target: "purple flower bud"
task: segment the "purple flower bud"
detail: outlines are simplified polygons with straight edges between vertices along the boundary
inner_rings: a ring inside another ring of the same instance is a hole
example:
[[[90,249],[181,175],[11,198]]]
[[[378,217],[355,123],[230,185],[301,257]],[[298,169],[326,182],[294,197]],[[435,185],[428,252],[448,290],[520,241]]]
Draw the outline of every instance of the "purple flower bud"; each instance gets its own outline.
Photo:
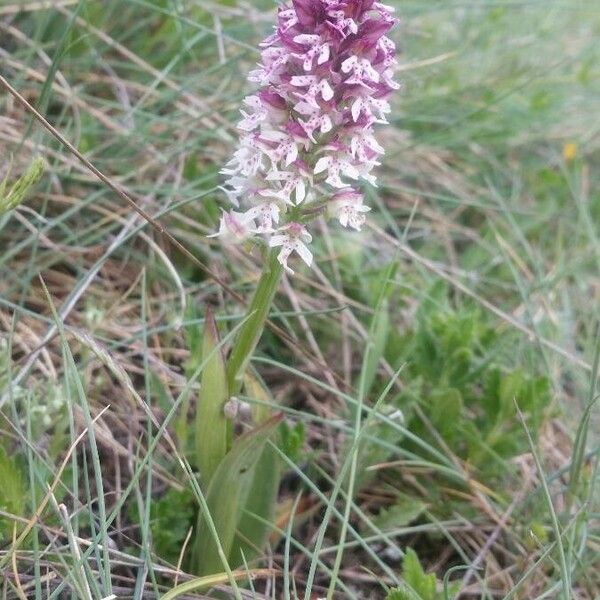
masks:
[[[287,104],[284,98],[277,93],[269,89],[264,89],[259,92],[259,96],[264,105],[265,103],[273,108],[283,111],[287,109]]]
[[[299,25],[303,28],[314,28],[317,23],[319,18],[322,13],[322,9],[320,5],[320,2],[312,0],[292,0],[293,7],[296,13]]]
[[[347,3],[349,5],[348,9],[352,17],[356,18],[364,14],[370,10],[374,4],[374,0],[356,0],[353,2],[351,1]]]
[[[393,27],[393,22],[381,20],[382,19],[369,19],[361,25],[358,35],[360,46],[366,50],[371,48]]]

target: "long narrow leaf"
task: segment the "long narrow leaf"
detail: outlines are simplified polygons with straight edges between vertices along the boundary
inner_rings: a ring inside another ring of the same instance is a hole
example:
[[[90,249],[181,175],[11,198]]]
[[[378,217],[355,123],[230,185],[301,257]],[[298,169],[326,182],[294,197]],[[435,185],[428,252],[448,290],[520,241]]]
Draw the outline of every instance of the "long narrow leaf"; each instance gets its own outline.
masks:
[[[43,174],[44,170],[44,163],[43,159],[38,157],[32,163],[24,174],[22,174],[7,192],[7,181],[0,182],[0,217],[19,206],[24,200],[29,190],[39,181]]]
[[[238,438],[232,448],[222,461],[213,476],[207,492],[207,505],[219,538],[220,543],[225,555],[230,555],[233,545],[236,532],[253,483],[258,461],[261,456],[266,443],[282,419],[282,416],[276,416],[265,424]],[[199,575],[210,575],[221,571],[222,565],[217,550],[215,541],[209,533],[205,520],[200,516],[197,534],[197,570]],[[242,561],[236,556],[236,562],[232,563],[232,567],[238,566]]]
[[[224,414],[224,405],[228,399],[228,391],[225,361],[219,346],[219,337],[216,324],[212,310],[208,308],[206,314],[203,344],[203,358],[206,362],[205,368],[202,374],[199,400],[197,408],[195,434],[196,462],[200,472],[203,489],[207,489],[214,473],[227,452],[229,423]]]
[[[226,572],[203,577],[190,580],[173,588],[162,596],[162,600],[173,600],[185,594],[202,591],[218,585],[226,584],[229,580],[229,576]],[[249,578],[255,579],[272,577],[278,573],[274,570],[270,569],[259,569],[250,571],[237,571],[233,573],[233,577],[237,580],[243,580]]]
[[[229,560],[236,565],[241,559],[250,560],[260,553],[267,540],[270,529],[268,524],[274,521],[276,504],[279,486],[281,470],[281,462],[272,446],[266,445],[257,461],[254,471],[253,478],[246,502],[241,515]],[[252,404],[254,422],[260,425],[272,418],[275,402],[267,388],[257,375],[248,370],[243,378],[246,392],[249,397],[257,401]]]

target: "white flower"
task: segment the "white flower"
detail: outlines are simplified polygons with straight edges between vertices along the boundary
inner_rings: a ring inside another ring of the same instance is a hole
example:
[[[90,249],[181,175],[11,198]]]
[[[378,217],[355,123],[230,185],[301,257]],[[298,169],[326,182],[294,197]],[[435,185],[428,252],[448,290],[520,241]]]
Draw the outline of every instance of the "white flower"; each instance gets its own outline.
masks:
[[[254,111],[250,113],[240,109],[240,111],[244,118],[238,123],[237,127],[242,130],[248,132],[253,130],[260,125],[261,122],[265,121],[268,116],[269,112],[258,96],[254,95],[244,98],[244,104]]]
[[[345,80],[345,84],[359,85],[364,87],[369,90],[374,89],[365,82],[368,81],[377,84],[380,80],[380,75],[374,68],[368,59],[358,57],[354,55],[348,58],[342,63],[341,67],[342,73],[351,73],[351,77]]]
[[[359,163],[358,167],[359,176],[363,179],[371,184],[372,186],[377,187],[377,177],[371,172],[375,166],[379,166],[381,164],[375,160],[372,160],[360,163]]]
[[[367,162],[374,157],[367,152],[370,151],[375,154],[383,155],[385,152],[384,148],[379,144],[371,131],[367,129],[360,129],[352,136],[351,143],[351,152],[352,156],[362,162]]]
[[[333,10],[329,9],[328,13],[331,18],[336,20],[331,25],[340,32],[345,39],[349,33],[354,34],[358,33],[358,25],[354,19],[350,18],[346,18],[345,12],[342,10]],[[337,0],[333,1],[337,6],[338,4]]]
[[[395,11],[395,7],[390,6],[385,4],[381,2],[373,2],[373,9],[377,10],[382,18],[387,21],[391,23],[395,21],[393,14]]]
[[[294,204],[291,198],[293,192],[295,192],[295,204],[297,205],[303,202],[306,197],[306,186],[305,177],[300,173],[295,173],[287,171],[271,171],[266,178],[267,181],[279,181],[283,183],[283,187],[280,190],[270,189],[264,192],[263,195],[279,198],[287,204]]]
[[[279,75],[290,58],[290,54],[283,48],[273,46],[265,49],[262,54],[263,64],[258,65],[259,68],[250,72],[248,76],[248,81],[264,86],[268,85],[277,81]]]
[[[340,188],[344,188],[348,185],[341,180],[341,174],[355,180],[359,178],[360,174],[356,167],[343,157],[329,155],[320,158],[315,165],[314,173],[317,174],[327,171],[327,177],[326,182],[333,187]]]
[[[303,45],[310,45],[310,49],[301,54],[293,55],[303,60],[303,67],[305,71],[311,71],[313,67],[314,58],[317,57],[317,64],[321,65],[328,61],[330,56],[330,45],[326,42],[323,43],[319,35],[309,34],[300,34],[293,38],[294,42]]]
[[[400,89],[401,85],[394,80],[393,77],[394,73],[393,69],[389,68],[382,72],[381,77],[384,83],[390,88],[396,90]]]
[[[227,162],[225,166],[220,172],[226,175],[241,175],[247,177],[254,176],[259,170],[263,168],[263,153],[253,135],[245,136],[240,139],[240,148],[234,154],[231,160]]]
[[[313,107],[313,112],[320,110],[321,108],[316,98],[320,95],[324,101],[330,101],[334,96],[334,91],[329,82],[325,79],[320,79],[313,75],[296,75],[292,77],[290,82],[292,86],[303,88],[309,87],[305,93],[296,92],[296,96],[300,98],[309,106]],[[303,114],[307,114],[299,109],[296,105],[294,108]]]
[[[234,206],[239,207],[239,199],[246,191],[248,189],[249,179],[245,177],[234,176],[225,181],[225,185],[230,187],[229,188],[222,186],[218,188],[225,192],[229,200]]]
[[[250,212],[243,213],[232,211],[227,212],[222,209],[222,215],[220,220],[219,229],[217,233],[207,236],[210,237],[219,237],[226,241],[233,243],[240,243],[255,233],[256,229],[253,216]]]
[[[255,233],[268,233],[273,231],[273,223],[279,224],[280,208],[277,203],[270,201],[266,201],[248,210],[246,214],[253,220],[257,218],[259,226],[255,231]],[[264,196],[269,192],[265,190],[258,193]]]
[[[296,25],[298,22],[296,11],[292,8],[288,9],[280,10],[279,14],[282,24],[282,31],[285,32]]]
[[[308,232],[304,226],[299,223],[291,223],[277,230],[281,232],[272,236],[269,241],[269,247],[282,247],[277,258],[280,263],[288,273],[293,274],[294,272],[287,264],[288,259],[293,252],[296,252],[300,257],[308,266],[312,265],[313,256],[305,243],[311,243],[312,237]]]
[[[292,135],[276,130],[269,130],[261,132],[260,140],[264,142],[274,142],[274,146],[268,143],[261,144],[262,150],[271,160],[273,169],[276,170],[279,162],[283,160],[285,168],[292,164],[298,157],[299,151],[297,142]]]
[[[382,98],[376,98],[372,96],[368,96],[366,97],[357,97],[353,104],[351,111],[354,122],[356,122],[363,111],[370,117],[374,117],[376,122],[386,124],[388,123],[385,115],[391,112],[391,108],[389,102]],[[377,114],[377,116],[373,115],[374,110]]]
[[[370,211],[370,207],[364,205],[362,195],[352,189],[348,189],[335,194],[330,204],[329,208],[333,216],[338,219],[341,225],[345,227],[351,227],[359,232],[366,219],[366,213]]]
[[[316,140],[314,137],[314,131],[318,129],[323,134],[330,132],[332,130],[333,126],[331,119],[327,114],[315,114],[307,121],[303,121],[302,119],[298,119],[298,121],[312,142],[316,144]]]

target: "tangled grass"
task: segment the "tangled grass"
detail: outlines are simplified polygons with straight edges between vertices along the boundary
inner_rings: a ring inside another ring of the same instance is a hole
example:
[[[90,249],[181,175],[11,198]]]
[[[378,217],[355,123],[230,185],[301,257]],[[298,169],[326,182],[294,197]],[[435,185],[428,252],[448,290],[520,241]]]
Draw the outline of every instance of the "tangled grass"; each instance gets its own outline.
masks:
[[[279,447],[285,472],[267,549],[243,571],[238,588],[222,576],[210,581],[227,597],[278,598],[324,596],[332,578],[339,598],[394,598],[597,598],[600,593],[597,393],[600,302],[600,193],[598,183],[600,92],[600,12],[590,3],[562,0],[393,2],[404,23],[396,34],[403,52],[400,76],[404,83],[386,137],[380,189],[368,191],[372,225],[358,235],[321,224],[318,265],[283,281],[253,365],[258,389],[240,400],[256,407],[273,397],[286,416]],[[233,148],[238,105],[246,92],[245,75],[257,59],[255,47],[271,25],[274,2],[144,0],[6,2],[0,4],[0,178],[7,191],[39,156],[46,172],[19,205],[9,205],[0,217],[0,580],[3,598],[154,598],[193,578],[186,558],[198,505],[193,489],[195,454],[186,444],[199,387],[194,380],[206,304],[213,307],[223,336],[239,322],[260,269],[254,256],[237,247],[224,248],[207,235],[217,229],[221,199],[219,170]],[[354,451],[358,457],[353,489],[343,475]],[[186,598],[209,593],[192,583]]]

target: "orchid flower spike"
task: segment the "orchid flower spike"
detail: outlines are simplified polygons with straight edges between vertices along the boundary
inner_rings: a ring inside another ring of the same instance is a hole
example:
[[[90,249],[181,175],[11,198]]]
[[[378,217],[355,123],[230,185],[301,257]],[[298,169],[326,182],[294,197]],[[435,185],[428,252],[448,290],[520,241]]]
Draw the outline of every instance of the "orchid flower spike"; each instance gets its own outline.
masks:
[[[275,32],[261,43],[261,62],[249,75],[248,80],[261,88],[245,99],[241,111],[239,148],[221,172],[228,177],[223,188],[230,201],[240,212],[223,213],[218,235],[236,243],[260,235],[270,247],[282,247],[277,259],[290,272],[287,261],[294,252],[308,265],[312,265],[312,254],[306,245],[313,240],[306,227],[317,214],[336,219],[342,226],[360,230],[370,209],[364,202],[359,186],[362,179],[376,186],[376,177],[371,173],[385,151],[374,135],[374,124],[387,123],[390,96],[399,86],[393,79],[396,51],[394,42],[386,35],[394,25],[393,8],[374,0],[293,0],[280,7]]]

